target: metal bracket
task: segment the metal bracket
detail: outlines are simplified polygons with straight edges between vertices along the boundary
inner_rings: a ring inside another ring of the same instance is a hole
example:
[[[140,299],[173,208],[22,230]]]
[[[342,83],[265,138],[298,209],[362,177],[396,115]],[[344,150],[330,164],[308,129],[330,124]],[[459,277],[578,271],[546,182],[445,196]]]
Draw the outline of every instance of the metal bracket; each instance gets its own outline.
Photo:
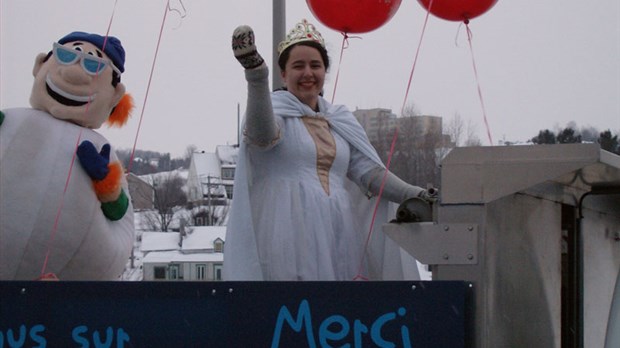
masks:
[[[420,223],[390,223],[382,226],[384,233],[392,239],[401,247],[421,263],[429,265],[445,265],[478,264],[478,224],[454,223],[449,223],[439,224],[431,222],[422,222]]]

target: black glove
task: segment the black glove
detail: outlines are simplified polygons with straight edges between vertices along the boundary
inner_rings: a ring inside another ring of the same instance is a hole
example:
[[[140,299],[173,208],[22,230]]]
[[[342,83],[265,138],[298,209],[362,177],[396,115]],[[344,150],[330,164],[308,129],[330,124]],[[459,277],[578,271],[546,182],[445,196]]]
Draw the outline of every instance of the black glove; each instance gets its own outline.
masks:
[[[232,40],[232,46],[234,55],[245,69],[252,69],[258,67],[263,64],[264,60],[257,51],[255,44],[255,39],[253,29],[247,25],[243,25],[236,28],[233,33]]]
[[[94,145],[89,141],[85,139],[78,147],[77,152],[77,156],[81,165],[92,180],[102,180],[109,174],[108,163],[109,165],[110,148],[110,144],[104,144],[100,152],[98,153]]]

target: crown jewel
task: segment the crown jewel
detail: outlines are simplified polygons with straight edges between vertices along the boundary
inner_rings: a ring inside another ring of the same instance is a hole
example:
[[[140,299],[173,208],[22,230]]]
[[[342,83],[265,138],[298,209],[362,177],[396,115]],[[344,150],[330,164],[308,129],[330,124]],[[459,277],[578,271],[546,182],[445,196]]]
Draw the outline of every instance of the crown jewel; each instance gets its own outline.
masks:
[[[296,24],[294,28],[287,34],[285,40],[279,43],[278,48],[278,53],[280,54],[287,48],[297,43],[304,41],[315,41],[325,48],[325,43],[323,38],[320,32],[316,30],[315,26],[307,21],[306,19],[302,19],[302,21]]]

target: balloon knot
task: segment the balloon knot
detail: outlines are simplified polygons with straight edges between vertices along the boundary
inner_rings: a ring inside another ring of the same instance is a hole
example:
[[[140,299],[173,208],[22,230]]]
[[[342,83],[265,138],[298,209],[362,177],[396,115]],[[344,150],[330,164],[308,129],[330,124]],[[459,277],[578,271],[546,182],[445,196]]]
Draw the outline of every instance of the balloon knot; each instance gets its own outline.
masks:
[[[43,274],[35,280],[44,281],[59,281],[59,278],[53,273],[47,273]]]
[[[370,280],[366,277],[360,274],[356,275],[353,279],[353,281],[366,281]]]

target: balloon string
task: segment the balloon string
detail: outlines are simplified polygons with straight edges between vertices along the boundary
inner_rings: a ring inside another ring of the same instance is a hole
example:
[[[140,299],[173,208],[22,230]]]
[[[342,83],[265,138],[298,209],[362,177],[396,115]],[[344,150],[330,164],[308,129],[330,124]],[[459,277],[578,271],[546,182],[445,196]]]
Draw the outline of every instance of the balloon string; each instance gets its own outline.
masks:
[[[348,39],[353,38],[357,39],[361,39],[361,37],[357,36],[349,36],[347,33],[343,32],[341,33],[343,36],[343,40],[339,59],[338,68],[336,75],[336,76],[333,93],[331,102],[333,103],[335,99],[335,96],[339,78],[341,64],[342,62],[343,54],[344,50],[348,48],[349,44],[349,43]]]
[[[64,188],[60,198],[57,211],[54,219],[54,223],[48,241],[39,279],[45,278],[53,243],[57,234],[58,228],[64,205],[64,199],[65,199],[75,162],[78,147],[81,141],[83,128],[80,128],[70,163],[68,173],[66,179]],[[118,1],[116,0],[114,4],[104,39],[102,50],[105,50],[115,13]],[[92,101],[90,98],[85,107],[84,115],[86,116],[89,111],[89,107]],[[98,78],[99,74],[98,71],[94,78]],[[55,278],[55,274],[50,274]]]
[[[338,83],[340,71],[343,55],[344,49],[348,47],[348,39],[349,37],[347,33],[343,32],[341,33],[343,37],[340,55],[339,59],[338,68],[334,85],[334,88],[331,101],[333,105],[335,99],[336,91]]]
[[[390,149],[390,152],[387,161],[386,166],[380,187],[379,192],[376,199],[376,202],[371,221],[370,226],[369,232],[366,239],[364,247],[364,252],[360,261],[357,274],[353,280],[369,280],[362,275],[365,257],[367,253],[375,221],[379,206],[381,202],[381,198],[385,184],[386,179],[388,174],[392,156],[394,152],[396,142],[398,133],[398,126],[395,130]]]
[[[394,132],[390,149],[388,156],[385,170],[377,197],[377,202],[373,214],[368,234],[365,242],[364,249],[358,270],[358,273],[353,280],[366,280],[368,279],[361,274],[363,269],[364,259],[367,253],[368,247],[373,230],[376,217],[385,184],[386,179],[389,172],[390,163],[393,156],[398,135],[398,126],[396,126]],[[430,9],[434,0],[431,0],[429,4],[415,55],[407,86],[403,103],[401,109],[401,116],[403,114],[411,85],[416,65],[430,14]]]
[[[464,21],[466,27],[467,35],[471,54],[473,69],[477,85],[478,94],[480,101],[483,114],[484,121],[487,133],[488,138],[490,145],[493,145],[493,142],[489,125],[487,118],[487,114],[483,98],[482,92],[475,60],[472,42],[472,33],[469,26],[469,20]]]
[[[408,97],[413,78],[413,76],[419,55],[424,36],[425,36],[425,32],[430,15],[430,11],[433,1],[431,0],[429,4],[425,18],[420,36],[419,42],[417,47],[408,82],[406,89],[405,95],[401,109],[401,116],[403,114]]]
[[[106,32],[106,37],[105,35],[104,43],[102,49],[103,50],[105,49],[105,45],[106,45],[111,28],[113,21],[115,13],[118,0],[115,0],[115,1],[108,25]]]
[[[131,172],[131,169],[135,154],[138,139],[148,98],[153,75],[158,54],[165,24],[168,11],[174,11],[170,7],[170,1],[168,0],[166,6],[161,24],[157,43],[148,81],[142,108],[136,133],[133,146],[132,151],[129,162],[127,168],[127,172]]]
[[[82,129],[80,126],[80,129],[77,140],[75,146],[76,151],[73,151],[73,153],[68,173],[63,191],[60,200],[54,222],[53,226],[48,243],[40,275],[41,278],[46,274],[46,270],[51,252],[53,242],[57,233],[59,223],[61,214],[64,204],[64,199],[68,190],[70,180],[76,157],[77,149],[81,139],[82,135]]]

